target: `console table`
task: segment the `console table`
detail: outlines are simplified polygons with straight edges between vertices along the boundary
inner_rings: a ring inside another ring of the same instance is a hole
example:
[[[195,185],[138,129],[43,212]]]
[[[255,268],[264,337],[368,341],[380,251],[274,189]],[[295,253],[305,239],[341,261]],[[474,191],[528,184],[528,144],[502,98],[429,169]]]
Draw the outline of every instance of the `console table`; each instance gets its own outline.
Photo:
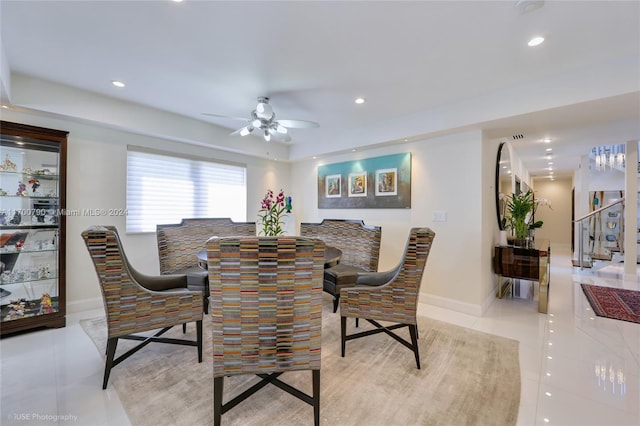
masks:
[[[496,246],[494,252],[494,271],[498,277],[498,292],[497,297],[502,298],[512,287],[513,283],[513,279],[523,279],[538,282],[539,292],[538,312],[546,314],[548,307],[550,264],[550,247],[549,240],[542,239],[535,241],[534,247],[530,248],[517,247],[513,246]],[[504,283],[503,278],[508,278]]]

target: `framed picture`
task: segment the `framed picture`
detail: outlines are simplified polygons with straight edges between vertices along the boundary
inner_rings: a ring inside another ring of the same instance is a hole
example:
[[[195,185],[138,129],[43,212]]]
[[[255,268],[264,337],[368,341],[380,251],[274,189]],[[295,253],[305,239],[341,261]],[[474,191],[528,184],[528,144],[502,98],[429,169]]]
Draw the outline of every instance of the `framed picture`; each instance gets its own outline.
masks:
[[[397,195],[397,168],[388,168],[386,169],[382,169],[376,170],[375,175],[375,196],[393,196]]]
[[[367,197],[367,171],[362,171],[364,172],[349,173],[348,178],[348,197]]]
[[[334,174],[326,176],[325,181],[325,198],[341,198],[341,174]]]
[[[406,152],[376,157],[359,159],[337,163],[323,164],[317,166],[317,187],[318,209],[374,208],[378,209],[411,208],[411,152]]]

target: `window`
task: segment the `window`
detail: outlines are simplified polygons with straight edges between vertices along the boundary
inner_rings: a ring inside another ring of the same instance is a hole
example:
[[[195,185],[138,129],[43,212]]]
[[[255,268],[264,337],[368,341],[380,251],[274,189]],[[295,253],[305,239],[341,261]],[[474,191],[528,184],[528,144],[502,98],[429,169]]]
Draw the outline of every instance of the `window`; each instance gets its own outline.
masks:
[[[205,161],[192,158],[163,154],[138,148],[128,147],[127,158],[127,215],[126,226],[127,232],[155,232],[157,224],[179,223],[183,218],[214,217],[229,217],[235,221],[246,221],[246,167],[242,165]]]

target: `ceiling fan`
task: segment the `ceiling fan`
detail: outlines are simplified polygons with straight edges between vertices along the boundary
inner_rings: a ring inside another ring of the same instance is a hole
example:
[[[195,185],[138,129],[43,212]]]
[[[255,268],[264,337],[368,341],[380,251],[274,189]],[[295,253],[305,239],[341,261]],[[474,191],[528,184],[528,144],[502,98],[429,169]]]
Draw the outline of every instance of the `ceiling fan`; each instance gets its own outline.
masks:
[[[251,118],[246,118],[207,113],[203,113],[203,115],[232,119],[247,122],[245,126],[231,133],[232,136],[238,135],[243,136],[249,135],[254,131],[260,131],[267,142],[272,139],[283,142],[287,142],[292,139],[288,134],[288,128],[312,128],[319,127],[319,123],[303,120],[282,119],[276,120],[276,116],[271,105],[270,106],[268,97],[257,97],[258,103],[255,109],[251,113]]]

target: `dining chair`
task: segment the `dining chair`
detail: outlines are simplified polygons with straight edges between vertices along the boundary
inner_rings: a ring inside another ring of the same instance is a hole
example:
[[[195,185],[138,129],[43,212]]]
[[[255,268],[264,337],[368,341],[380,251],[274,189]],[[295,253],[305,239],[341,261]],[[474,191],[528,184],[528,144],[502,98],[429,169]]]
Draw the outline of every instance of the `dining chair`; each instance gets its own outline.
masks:
[[[430,252],[435,234],[430,228],[411,228],[403,256],[397,267],[385,272],[358,273],[355,287],[341,289],[340,307],[341,323],[341,356],[345,357],[346,341],[384,332],[414,352],[417,369],[421,368],[417,341],[418,336],[416,312],[420,286],[427,259]],[[376,328],[347,335],[347,317],[365,319]],[[411,340],[411,344],[392,331],[404,327],[408,328]],[[383,325],[378,321],[394,323],[392,325]]]
[[[379,226],[365,225],[362,220],[342,219],[324,219],[319,223],[301,223],[300,232],[302,236],[322,239],[327,246],[335,247],[341,251],[339,263],[326,269],[324,273],[323,290],[333,296],[333,313],[338,309],[341,289],[354,286],[357,274],[361,272],[376,272],[378,268],[382,228]]]
[[[268,384],[272,384],[313,406],[315,426],[319,424],[322,302],[322,283],[324,264],[324,242],[318,239],[289,236],[273,237],[212,237],[207,244],[212,324],[214,395],[214,425],[220,425],[222,415]],[[223,385],[225,376],[256,374],[261,380],[223,404]],[[278,378],[282,373],[296,370],[312,370],[312,396],[283,382]]]
[[[126,258],[116,227],[110,226],[93,226],[84,231],[82,235],[96,270],[103,298],[107,324],[107,345],[103,389],[106,389],[111,369],[150,343],[155,342],[193,346],[197,346],[198,362],[202,362],[202,292],[188,290],[186,275],[149,276],[136,271]],[[196,341],[191,340],[160,337],[175,325],[184,325],[189,322],[196,322]],[[116,349],[119,339],[142,341],[138,345],[115,358]],[[136,333],[155,331],[151,336]]]

